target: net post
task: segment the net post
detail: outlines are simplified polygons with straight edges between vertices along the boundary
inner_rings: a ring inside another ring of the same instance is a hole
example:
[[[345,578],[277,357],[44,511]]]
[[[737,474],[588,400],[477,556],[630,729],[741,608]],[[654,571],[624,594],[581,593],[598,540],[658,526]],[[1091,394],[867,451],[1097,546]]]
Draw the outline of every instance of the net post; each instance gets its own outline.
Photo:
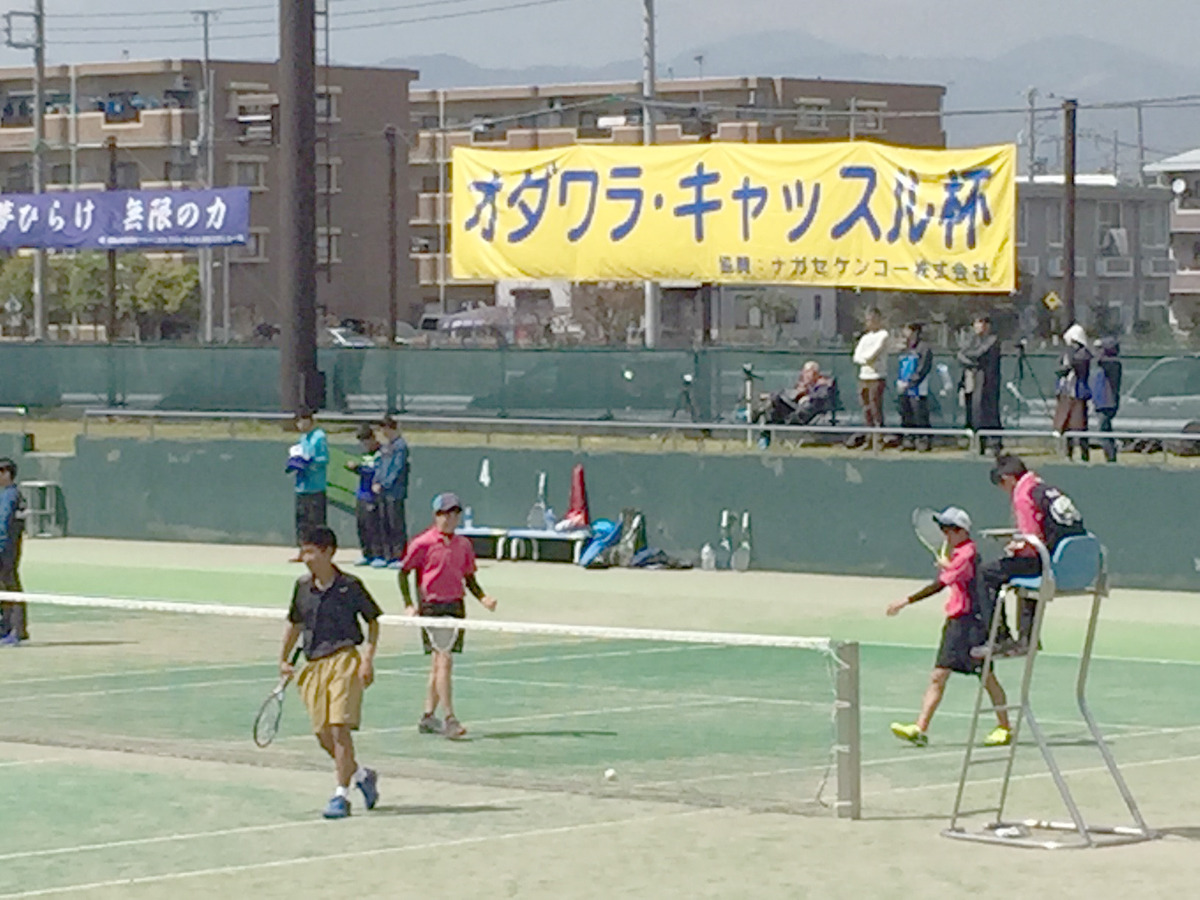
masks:
[[[861,816],[861,749],[859,644],[855,642],[838,642],[832,647],[837,663],[835,679],[835,711],[837,787],[836,817],[858,820]]]

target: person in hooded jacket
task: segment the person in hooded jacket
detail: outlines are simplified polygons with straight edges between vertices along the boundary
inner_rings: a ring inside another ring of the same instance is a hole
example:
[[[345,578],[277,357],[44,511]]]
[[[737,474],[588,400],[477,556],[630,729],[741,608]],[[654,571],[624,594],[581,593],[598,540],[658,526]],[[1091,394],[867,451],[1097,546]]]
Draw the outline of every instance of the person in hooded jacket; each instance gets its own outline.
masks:
[[[1120,349],[1118,339],[1112,335],[1098,341],[1098,356],[1091,372],[1089,385],[1093,407],[1100,421],[1099,430],[1103,432],[1112,432],[1113,428],[1112,424],[1119,407],[1123,365],[1119,358]],[[1102,444],[1107,461],[1114,464],[1117,460],[1117,442],[1112,439],[1105,439]]]
[[[1088,400],[1092,398],[1089,385],[1092,355],[1088,347],[1088,336],[1079,323],[1074,323],[1062,334],[1066,347],[1056,370],[1058,376],[1056,409],[1054,421],[1054,430],[1059,433],[1074,432],[1086,432],[1088,428]],[[1074,437],[1067,440],[1067,456],[1073,459],[1075,446],[1079,448],[1081,461],[1087,462],[1090,458],[1090,449],[1087,437]]]

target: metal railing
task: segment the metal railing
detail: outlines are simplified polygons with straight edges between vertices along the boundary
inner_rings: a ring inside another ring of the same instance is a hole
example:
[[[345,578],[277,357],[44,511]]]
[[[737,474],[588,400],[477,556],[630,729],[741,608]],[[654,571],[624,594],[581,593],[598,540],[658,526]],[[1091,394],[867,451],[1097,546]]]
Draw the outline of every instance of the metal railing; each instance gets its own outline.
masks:
[[[874,427],[824,424],[796,425],[667,421],[640,421],[444,416],[403,414],[394,417],[402,427],[467,432],[565,434],[575,436],[580,443],[587,437],[613,436],[689,438],[702,444],[706,440],[726,441],[743,439],[752,447],[764,434],[771,443],[779,439],[792,440],[801,446],[808,440],[830,444],[830,438],[859,438],[877,453],[889,448],[896,439],[919,438],[960,443],[967,454],[978,455],[983,441],[1005,441],[1027,438],[1052,442],[1057,452],[1065,456],[1070,440],[1085,440],[1095,447],[1106,441],[1154,441],[1161,445],[1158,449],[1167,457],[1170,443],[1200,444],[1200,434],[1159,431],[1078,431],[1058,432],[1048,429],[991,429]],[[294,416],[284,413],[212,412],[94,408],[83,411],[83,435],[90,435],[90,423],[100,419],[142,420],[148,423],[150,438],[154,438],[156,423],[198,421],[227,422],[230,437],[235,436],[239,422],[290,422]],[[378,416],[362,414],[319,414],[315,418],[323,423],[353,425],[378,420]]]

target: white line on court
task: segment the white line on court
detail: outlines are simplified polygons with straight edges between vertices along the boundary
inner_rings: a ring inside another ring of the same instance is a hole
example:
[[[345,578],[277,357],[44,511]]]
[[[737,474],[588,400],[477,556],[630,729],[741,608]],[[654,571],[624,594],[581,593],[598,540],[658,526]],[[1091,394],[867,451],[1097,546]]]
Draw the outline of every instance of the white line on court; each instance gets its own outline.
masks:
[[[1130,768],[1185,763],[1200,761],[1200,754],[1180,757],[1172,757],[1121,763],[1119,767],[1122,770]],[[863,796],[881,796],[899,793],[906,793],[930,790],[957,788],[959,782],[957,781],[898,788],[892,788],[885,791],[866,792]],[[1105,766],[1092,766],[1081,768],[1060,770],[1062,775],[1076,775],[1102,773],[1109,771]],[[1053,777],[1049,771],[1012,775],[1010,780],[1028,780]],[[998,783],[1002,781],[1002,776],[969,781],[972,786],[990,783]]]
[[[307,863],[354,859],[401,853],[435,850],[501,841],[551,836],[610,827],[631,825],[704,814],[719,811],[712,809],[690,809],[688,810],[550,828],[534,829],[404,846],[385,847],[331,854],[308,856],[233,866],[217,867],[156,875],[70,885],[0,895],[0,900],[8,900],[65,894],[111,887],[126,887],[195,878],[285,867]]]
[[[21,760],[0,762],[0,768],[14,767],[21,766],[42,764],[61,761],[58,756],[53,758],[40,758],[28,760]]]
[[[1167,665],[1200,666],[1200,660],[1189,660],[1099,655],[1092,655],[1092,661],[1115,662],[1126,662],[1144,664]],[[859,641],[860,647],[877,647],[891,649],[899,649],[933,651],[937,649],[935,645],[916,644],[897,642],[871,641]],[[1042,651],[1038,652],[1039,657],[1079,660],[1079,653]]]

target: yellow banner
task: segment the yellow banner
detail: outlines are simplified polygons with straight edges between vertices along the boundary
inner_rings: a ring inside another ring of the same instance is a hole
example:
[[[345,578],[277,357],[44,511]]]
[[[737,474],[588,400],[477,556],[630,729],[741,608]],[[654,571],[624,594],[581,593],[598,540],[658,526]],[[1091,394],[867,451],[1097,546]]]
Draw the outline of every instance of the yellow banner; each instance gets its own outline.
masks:
[[[1015,289],[1015,147],[1007,145],[955,150],[908,149],[863,142],[767,145],[724,143],[659,146],[574,145],[536,152],[455,148],[453,155],[452,270],[455,278],[687,281],[849,287],[948,292],[1009,292]]]

